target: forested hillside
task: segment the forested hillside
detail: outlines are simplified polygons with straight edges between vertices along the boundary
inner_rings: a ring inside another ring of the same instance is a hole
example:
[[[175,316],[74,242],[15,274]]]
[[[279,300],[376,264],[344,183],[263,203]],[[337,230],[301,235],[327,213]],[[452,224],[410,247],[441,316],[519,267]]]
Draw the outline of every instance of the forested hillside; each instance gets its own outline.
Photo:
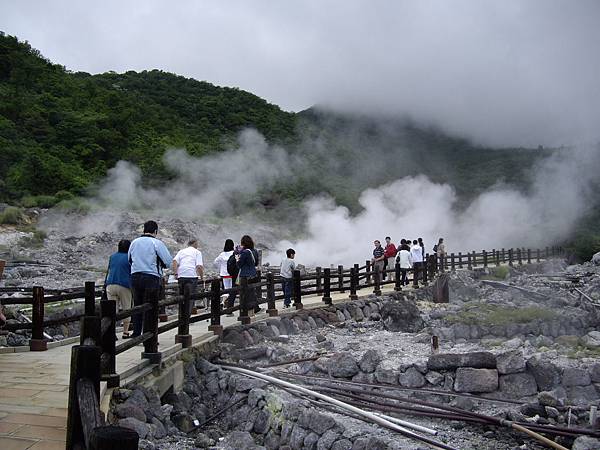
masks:
[[[15,200],[28,195],[53,194],[63,191],[79,194],[91,182],[103,176],[121,158],[138,164],[146,175],[155,175],[160,171],[162,154],[170,146],[185,147],[191,154],[200,155],[224,149],[235,140],[236,133],[246,127],[254,127],[272,141],[285,141],[293,137],[296,117],[258,97],[238,89],[220,87],[156,70],[137,73],[90,75],[86,73],[72,73],[42,57],[38,51],[10,36],[0,35],[0,177],[0,199]]]
[[[137,72],[97,74],[75,73],[49,61],[27,43],[0,32],[0,201],[25,206],[51,206],[61,200],[82,194],[120,160],[129,160],[141,168],[145,181],[174,176],[163,169],[162,156],[169,147],[183,147],[192,155],[201,156],[235,147],[238,133],[248,127],[256,129],[272,144],[282,144],[294,161],[293,174],[259,191],[251,200],[268,208],[280,205],[294,206],[311,195],[327,193],[354,212],[359,211],[358,198],[363,189],[379,186],[405,176],[423,174],[435,181],[452,184],[463,204],[499,181],[527,191],[536,162],[553,151],[540,149],[483,149],[464,139],[450,136],[437,129],[393,118],[356,116],[314,108],[296,114],[285,111],[250,93],[234,88],[222,87],[156,70]],[[590,211],[579,227],[577,245],[586,251],[600,246],[597,205],[590,205]]]

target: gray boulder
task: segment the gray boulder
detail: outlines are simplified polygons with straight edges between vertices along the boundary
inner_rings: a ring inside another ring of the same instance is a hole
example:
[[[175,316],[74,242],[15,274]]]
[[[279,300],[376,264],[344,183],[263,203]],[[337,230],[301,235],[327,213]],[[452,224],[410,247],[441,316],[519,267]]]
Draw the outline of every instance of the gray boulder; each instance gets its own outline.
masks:
[[[509,351],[496,356],[497,362],[497,367],[499,374],[508,374],[522,372],[526,369],[526,364],[521,351]]]
[[[577,386],[586,386],[591,384],[591,380],[590,375],[587,370],[578,368],[564,368],[562,376],[562,385],[566,387]]]
[[[122,418],[133,417],[140,421],[145,423],[147,419],[146,415],[140,407],[135,404],[129,403],[125,403],[119,404],[115,407],[115,413],[117,417]]]
[[[329,374],[334,377],[339,378],[347,378],[351,377],[355,375],[359,372],[359,368],[357,362],[350,354],[346,353],[342,353],[331,358],[329,362]]]
[[[592,366],[591,366],[589,370],[592,383],[600,383],[600,363],[597,363]]]
[[[391,294],[390,297],[393,297],[394,301],[385,303],[381,309],[380,313],[383,323],[384,328],[389,331],[396,332],[408,332],[415,333],[420,331],[425,325],[423,320],[420,315],[420,312],[414,301],[410,301],[400,294]]]
[[[596,349],[600,348],[600,331],[591,331],[581,338],[582,343],[587,347],[592,349]]]
[[[571,450],[596,450],[600,449],[600,440],[591,437],[585,436],[581,436],[574,440]],[[598,261],[597,265],[600,265],[600,256],[599,256]],[[594,257],[598,256],[600,253],[597,253]]]
[[[381,355],[375,349],[370,349],[365,352],[362,357],[359,363],[359,366],[362,371],[368,373],[373,373],[376,369],[382,359]]]
[[[322,435],[317,443],[317,450],[329,450],[332,446],[335,441],[339,438],[339,433],[333,429],[329,429]]]
[[[139,420],[132,417],[121,419],[118,421],[118,425],[122,427],[130,429],[136,431],[141,439],[146,438],[150,433],[150,429],[149,425]]]
[[[230,450],[247,449],[256,448],[256,445],[252,436],[249,432],[241,431],[234,431],[229,433],[221,443],[224,449]]]
[[[541,357],[532,357],[527,361],[526,366],[528,370],[532,373],[535,378],[539,391],[549,391],[561,383],[561,371],[556,365],[551,362],[543,360]]]
[[[352,442],[350,440],[346,439],[340,439],[342,440],[335,441],[331,447],[331,450],[352,450],[353,446]]]
[[[588,405],[591,402],[598,400],[599,396],[594,386],[592,384],[587,386],[573,386],[567,388],[567,395],[570,402],[575,405],[582,406]]]
[[[479,393],[488,392],[492,392],[498,389],[498,373],[496,369],[482,369],[459,367],[456,372],[456,377],[454,385],[454,389],[459,392]]]
[[[398,378],[400,386],[411,388],[416,388],[424,386],[426,382],[425,377],[414,367],[409,367],[405,372],[400,374]]]
[[[430,370],[453,370],[461,367],[480,368],[495,369],[497,364],[495,356],[489,352],[471,352],[469,353],[443,353],[431,355],[427,362],[427,368]]]
[[[537,394],[537,384],[534,377],[528,373],[516,373],[512,374],[502,375],[499,378],[499,390],[508,397],[516,399],[523,397]]]
[[[592,260],[591,260],[595,265],[600,266],[600,252],[596,252],[592,257]]]

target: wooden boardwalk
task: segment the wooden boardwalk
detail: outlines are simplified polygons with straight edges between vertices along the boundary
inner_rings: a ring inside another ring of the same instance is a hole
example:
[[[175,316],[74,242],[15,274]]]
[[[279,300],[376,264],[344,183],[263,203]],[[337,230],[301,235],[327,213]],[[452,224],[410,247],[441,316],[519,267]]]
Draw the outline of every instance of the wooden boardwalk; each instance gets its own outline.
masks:
[[[76,344],[71,344],[52,348],[42,352],[23,352],[0,354],[0,450],[52,450],[65,448],[68,392],[71,347]],[[117,371],[121,376],[121,385],[133,379],[150,366],[147,360],[141,360],[140,354],[144,347],[140,345],[118,355],[117,360]],[[181,344],[174,344],[177,328],[159,335],[160,351],[165,355],[174,353],[181,348]],[[208,331],[209,320],[190,324],[190,332],[194,338],[194,345],[213,337],[213,333]],[[304,308],[312,308],[324,305],[320,296],[303,296]],[[349,300],[347,293],[332,293],[333,303],[341,303]],[[237,323],[237,317],[221,316],[223,326],[229,326]],[[262,312],[256,316],[255,320],[267,319],[267,314]],[[367,296],[373,289],[366,288],[358,293]],[[277,301],[279,312],[288,311],[283,309],[283,301]],[[384,285],[382,291],[393,291],[393,285]]]

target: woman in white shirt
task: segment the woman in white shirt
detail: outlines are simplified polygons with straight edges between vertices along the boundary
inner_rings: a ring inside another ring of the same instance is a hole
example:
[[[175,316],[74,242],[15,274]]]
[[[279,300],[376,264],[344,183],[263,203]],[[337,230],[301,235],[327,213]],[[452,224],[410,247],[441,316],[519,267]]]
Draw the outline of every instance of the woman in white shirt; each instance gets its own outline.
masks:
[[[222,280],[224,289],[231,289],[233,285],[233,279],[232,275],[228,273],[227,267],[227,263],[234,250],[234,242],[230,239],[226,239],[224,247],[224,251],[220,253],[214,261],[215,266],[219,270],[219,274]],[[235,298],[235,295],[230,294],[229,296],[231,300],[231,298]],[[232,304],[228,306],[234,306]]]
[[[412,268],[413,264],[413,259],[411,253],[410,248],[406,240],[402,239],[398,254],[396,259],[400,266],[401,274],[401,285],[409,285],[407,274],[408,270]]]

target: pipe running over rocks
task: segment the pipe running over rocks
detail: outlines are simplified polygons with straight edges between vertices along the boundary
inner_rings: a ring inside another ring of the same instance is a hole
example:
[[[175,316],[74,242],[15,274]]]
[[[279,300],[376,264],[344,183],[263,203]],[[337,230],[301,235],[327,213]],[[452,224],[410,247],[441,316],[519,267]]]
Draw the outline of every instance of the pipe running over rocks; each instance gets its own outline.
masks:
[[[402,434],[403,435],[431,445],[434,448],[439,448],[449,450],[458,450],[453,447],[447,445],[443,443],[415,433],[406,427],[410,426],[410,428],[429,433],[436,433],[435,431],[419,425],[403,421],[405,426],[399,425],[373,413],[361,409],[318,392],[284,381],[274,377],[239,367],[222,365],[221,368],[248,376],[254,378],[261,379],[275,385],[298,392],[331,404],[360,416],[372,422]]]

